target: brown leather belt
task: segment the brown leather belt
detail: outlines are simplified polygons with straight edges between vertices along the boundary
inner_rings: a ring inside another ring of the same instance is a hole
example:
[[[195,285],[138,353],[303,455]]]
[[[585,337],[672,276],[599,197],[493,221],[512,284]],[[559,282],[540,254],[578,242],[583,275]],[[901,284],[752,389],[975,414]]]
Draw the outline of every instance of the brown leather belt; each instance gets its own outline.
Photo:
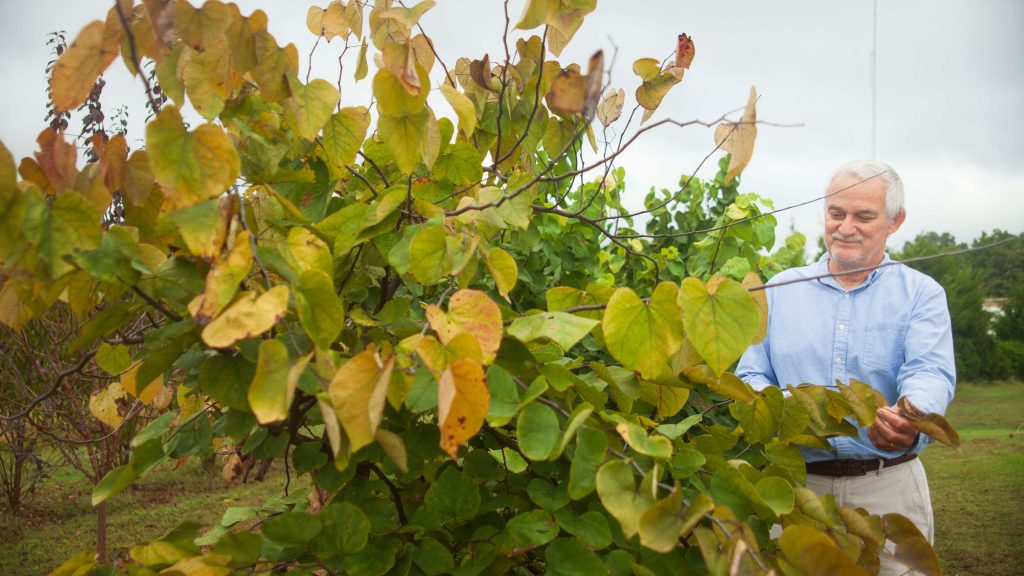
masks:
[[[875,459],[859,460],[853,459],[824,461],[807,463],[806,468],[807,473],[835,477],[859,476],[910,461],[916,458],[918,454],[908,454],[894,459]]]

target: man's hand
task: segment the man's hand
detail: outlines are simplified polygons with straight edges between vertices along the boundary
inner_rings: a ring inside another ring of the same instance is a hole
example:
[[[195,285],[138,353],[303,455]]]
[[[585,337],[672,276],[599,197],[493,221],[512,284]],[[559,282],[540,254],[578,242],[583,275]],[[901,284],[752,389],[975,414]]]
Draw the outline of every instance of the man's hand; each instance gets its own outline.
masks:
[[[910,422],[901,415],[898,408],[891,406],[887,406],[877,409],[876,414],[876,419],[868,431],[868,437],[875,446],[883,451],[892,452],[903,451],[909,448],[916,440],[919,432]]]

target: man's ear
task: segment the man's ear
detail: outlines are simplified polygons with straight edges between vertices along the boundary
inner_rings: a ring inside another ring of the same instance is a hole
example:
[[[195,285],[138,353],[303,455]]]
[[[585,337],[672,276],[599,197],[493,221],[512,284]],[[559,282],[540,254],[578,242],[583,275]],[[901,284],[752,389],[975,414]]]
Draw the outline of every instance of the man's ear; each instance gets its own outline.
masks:
[[[887,228],[887,234],[891,235],[897,231],[905,220],[906,214],[904,210],[900,210],[897,214],[895,218],[890,222]]]

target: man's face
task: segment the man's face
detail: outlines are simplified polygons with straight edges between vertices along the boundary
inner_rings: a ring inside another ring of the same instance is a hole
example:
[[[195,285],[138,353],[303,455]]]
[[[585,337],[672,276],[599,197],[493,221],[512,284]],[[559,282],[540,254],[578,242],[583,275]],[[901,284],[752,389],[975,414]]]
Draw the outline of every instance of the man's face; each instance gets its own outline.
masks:
[[[881,261],[887,237],[897,230],[906,216],[901,211],[893,221],[889,222],[885,204],[885,181],[880,178],[873,178],[863,181],[854,175],[842,174],[833,180],[828,189],[830,195],[826,200],[825,229],[825,242],[830,254],[833,266],[838,270],[849,270],[875,265]],[[833,194],[845,188],[849,189]]]

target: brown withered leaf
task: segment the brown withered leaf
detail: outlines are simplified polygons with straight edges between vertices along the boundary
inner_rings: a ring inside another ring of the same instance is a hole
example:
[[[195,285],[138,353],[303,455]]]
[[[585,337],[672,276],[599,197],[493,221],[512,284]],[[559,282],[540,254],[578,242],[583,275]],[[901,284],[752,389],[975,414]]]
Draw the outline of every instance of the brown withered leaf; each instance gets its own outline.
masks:
[[[549,108],[557,112],[568,114],[581,112],[584,108],[587,91],[587,80],[574,66],[560,72],[553,81],[545,100]]]
[[[586,79],[586,90],[583,110],[585,115],[589,117],[593,114],[597,107],[601,97],[604,69],[604,64],[603,51],[598,49],[591,57],[588,63],[588,71]]]
[[[491,69],[489,61],[489,55],[485,54],[481,60],[474,60],[470,62],[469,69],[471,78],[480,86],[488,90],[493,90],[490,82],[491,74]]]
[[[37,139],[40,151],[33,154],[39,167],[55,193],[73,188],[78,172],[76,165],[77,153],[75,144],[64,139],[63,133],[57,133],[47,129],[41,132]]]
[[[692,38],[684,33],[678,35],[676,56],[675,61],[675,67],[679,68],[688,69],[695,55],[695,45]]]
[[[756,89],[752,85],[750,92],[747,105],[739,123],[724,123],[719,125],[715,133],[716,144],[726,151],[731,153],[731,158],[725,180],[727,184],[744,169],[749,162],[753,152],[757,132],[756,123],[756,106],[757,96]]]
[[[924,414],[914,406],[906,397],[901,397],[897,404],[901,414],[905,418],[920,432],[952,448],[960,448],[961,440],[957,431],[941,414],[929,413]]]

